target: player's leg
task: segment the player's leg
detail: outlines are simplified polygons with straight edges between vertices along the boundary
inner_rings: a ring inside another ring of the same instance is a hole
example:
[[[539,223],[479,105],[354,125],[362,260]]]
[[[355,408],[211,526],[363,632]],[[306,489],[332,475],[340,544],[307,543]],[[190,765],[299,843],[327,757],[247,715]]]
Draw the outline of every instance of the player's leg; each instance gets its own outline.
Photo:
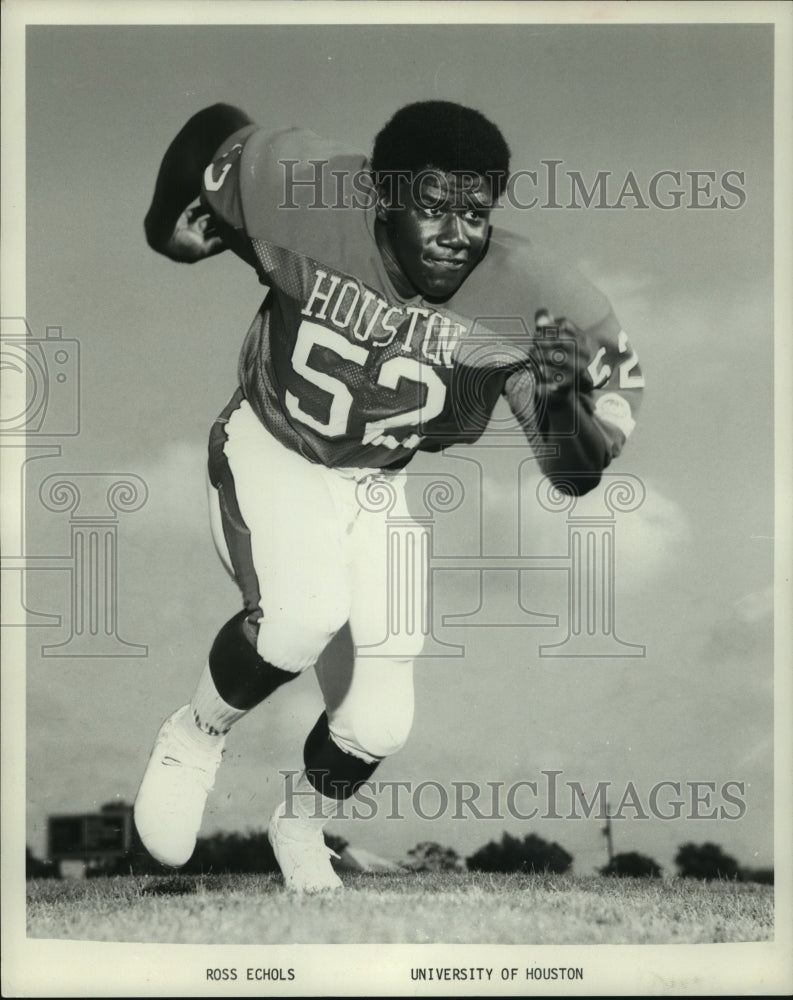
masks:
[[[236,396],[214,428],[210,444],[210,515],[213,538],[222,560],[240,587],[245,608],[219,632],[197,693],[196,722],[206,731],[222,731],[282,685],[316,662],[318,655],[349,614],[349,600],[346,596],[335,507],[317,467],[277,443],[258,421],[247,404]]]
[[[338,810],[340,801],[348,797],[370,777],[379,761],[366,760],[341,748],[330,735],[327,714],[323,712],[307,738],[304,748],[304,769],[294,784],[287,787],[285,798],[275,810],[270,820],[268,835],[288,889],[295,892],[317,892],[342,888],[342,884],[329,862],[332,852],[325,845],[324,830],[329,820]]]
[[[399,750],[408,736],[413,716],[413,661],[423,645],[424,582],[426,578],[419,544],[416,561],[401,570],[389,561],[388,520],[384,511],[367,509],[366,501],[358,508],[363,489],[348,483],[344,486],[350,526],[351,630],[357,647],[351,672],[344,661],[321,661],[317,668],[327,707],[309,735],[304,748],[304,769],[276,816],[280,828],[299,831],[321,830],[338,809],[340,801],[348,798],[373,774],[381,760]],[[410,523],[401,478],[385,482],[382,489],[395,491],[391,516],[398,516],[403,527],[414,527],[418,536],[420,527]],[[408,615],[403,599],[401,623],[389,602],[398,593],[411,595]],[[405,568],[411,573],[410,583],[405,579]]]
[[[405,474],[370,482],[368,489],[358,488],[356,499],[360,507],[352,534],[351,585],[352,596],[350,621],[354,650],[354,663],[351,679],[343,696],[328,703],[330,737],[341,749],[373,765],[397,752],[407,740],[412,723],[414,706],[413,665],[424,644],[423,623],[426,615],[427,593],[426,546],[423,542],[424,529],[411,519],[404,493]],[[393,503],[381,511],[383,488],[392,493]]]
[[[349,613],[344,583],[335,577],[341,563],[335,509],[317,468],[279,445],[259,424],[247,405],[236,398],[215,426],[210,443],[210,506],[213,535],[218,551],[241,589],[245,608],[219,631],[191,702],[167,720],[158,736],[135,806],[136,825],[148,850],[165,864],[184,865],[193,851],[206,800],[219,765],[225,736],[233,724],[272,692],[311,665]]]

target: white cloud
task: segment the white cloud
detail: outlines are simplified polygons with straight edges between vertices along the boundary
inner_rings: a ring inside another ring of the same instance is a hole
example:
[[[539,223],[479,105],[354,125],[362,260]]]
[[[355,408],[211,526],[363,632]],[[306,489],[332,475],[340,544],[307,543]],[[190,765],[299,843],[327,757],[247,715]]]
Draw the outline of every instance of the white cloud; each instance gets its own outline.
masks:
[[[525,494],[529,499],[522,512],[524,538],[534,538],[560,540],[560,529],[566,530],[567,521],[579,518],[608,518],[614,522],[616,558],[619,583],[632,587],[654,581],[675,567],[690,544],[692,535],[690,522],[684,510],[676,500],[665,495],[656,485],[645,482],[636,488],[645,492],[637,509],[612,512],[603,500],[610,480],[607,476],[597,490],[576,500],[573,510],[553,513],[543,510],[533,499],[538,479],[527,480]],[[614,472],[614,483],[619,481],[619,474]],[[547,543],[540,547],[547,552]]]
[[[676,500],[666,496],[654,487],[647,486],[645,500],[636,511],[615,514],[615,529],[620,577],[628,575],[633,583],[646,583],[659,577],[677,565],[680,555],[691,542],[691,526],[683,510]]]

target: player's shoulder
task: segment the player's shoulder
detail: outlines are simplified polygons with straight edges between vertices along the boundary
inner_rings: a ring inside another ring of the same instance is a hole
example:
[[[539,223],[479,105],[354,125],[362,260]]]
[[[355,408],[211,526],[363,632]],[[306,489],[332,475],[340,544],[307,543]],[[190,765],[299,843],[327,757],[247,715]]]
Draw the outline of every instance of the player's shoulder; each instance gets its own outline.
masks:
[[[299,202],[304,191],[313,198],[319,192],[323,201],[333,200],[338,185],[333,170],[341,177],[345,170],[364,170],[366,158],[363,152],[345,143],[319,135],[308,128],[293,126],[272,129],[260,126],[245,136],[242,158],[243,175],[258,184],[274,178],[283,184],[296,190],[292,192]]]
[[[272,127],[257,125],[251,129],[246,138],[246,144],[252,150],[270,149],[282,153],[295,155],[298,159],[306,159],[318,155],[333,155],[349,150],[349,145],[320,135],[307,128],[295,125]]]
[[[288,196],[286,200],[308,201],[313,209],[326,202],[338,202],[340,196],[339,179],[368,172],[365,154],[346,144],[320,136],[309,129],[293,126],[274,129],[252,123],[232,133],[215,152],[209,190],[218,190],[228,174],[230,184],[239,188],[244,200],[254,191],[264,189],[270,193],[277,186]]]
[[[308,129],[293,126],[276,129],[253,125],[231,136],[204,176],[203,199],[219,221],[232,228],[247,250],[242,256],[250,262],[249,245],[256,256],[262,274],[269,276],[283,263],[285,253],[360,275],[372,272],[371,218],[374,207],[373,186],[367,159],[362,152],[337,141],[325,139]]]
[[[535,307],[550,310],[553,315],[566,316],[583,328],[599,323],[612,309],[606,296],[582,271],[579,265],[560,252],[507,229],[493,227],[487,253],[480,267],[474,271],[479,289],[490,289],[490,296],[498,296],[502,304],[518,309],[523,314]]]
[[[365,230],[358,211],[337,211],[347,207],[370,208],[372,204],[370,175],[365,155],[347,144],[325,138],[305,128],[291,127],[273,130],[262,127],[247,136],[241,155],[238,184],[246,234],[251,238],[264,240],[322,261],[325,254],[338,255],[342,244],[354,242]]]
[[[563,253],[510,230],[493,226],[486,259],[491,268],[501,270],[506,274],[519,279],[529,277],[532,281],[558,285],[577,284],[591,284],[569,257]]]

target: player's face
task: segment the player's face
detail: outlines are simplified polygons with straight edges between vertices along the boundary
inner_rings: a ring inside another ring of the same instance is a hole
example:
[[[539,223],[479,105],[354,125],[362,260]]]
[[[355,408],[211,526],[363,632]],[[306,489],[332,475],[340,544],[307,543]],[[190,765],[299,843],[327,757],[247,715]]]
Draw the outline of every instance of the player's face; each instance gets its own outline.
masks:
[[[478,175],[455,176],[437,171],[426,171],[420,181],[401,183],[396,207],[392,203],[381,215],[385,225],[384,261],[400,291],[442,301],[453,295],[480,260],[485,250],[489,234],[489,216],[492,205],[492,193],[489,181]]]

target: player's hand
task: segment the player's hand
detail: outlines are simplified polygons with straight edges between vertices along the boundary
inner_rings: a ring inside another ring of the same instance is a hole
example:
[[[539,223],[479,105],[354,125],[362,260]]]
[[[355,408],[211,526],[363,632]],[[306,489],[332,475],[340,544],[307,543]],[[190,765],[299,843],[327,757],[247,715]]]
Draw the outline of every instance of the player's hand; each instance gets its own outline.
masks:
[[[196,262],[226,250],[226,245],[217,233],[213,217],[194,201],[178,218],[171,235],[163,249],[165,255],[176,261],[188,263]]]
[[[535,336],[532,342],[532,352],[537,371],[538,392],[549,405],[562,405],[568,401],[573,392],[587,392],[592,390],[593,384],[587,368],[591,358],[580,329],[571,321],[563,316],[556,320],[548,310],[542,309],[535,314]]]

